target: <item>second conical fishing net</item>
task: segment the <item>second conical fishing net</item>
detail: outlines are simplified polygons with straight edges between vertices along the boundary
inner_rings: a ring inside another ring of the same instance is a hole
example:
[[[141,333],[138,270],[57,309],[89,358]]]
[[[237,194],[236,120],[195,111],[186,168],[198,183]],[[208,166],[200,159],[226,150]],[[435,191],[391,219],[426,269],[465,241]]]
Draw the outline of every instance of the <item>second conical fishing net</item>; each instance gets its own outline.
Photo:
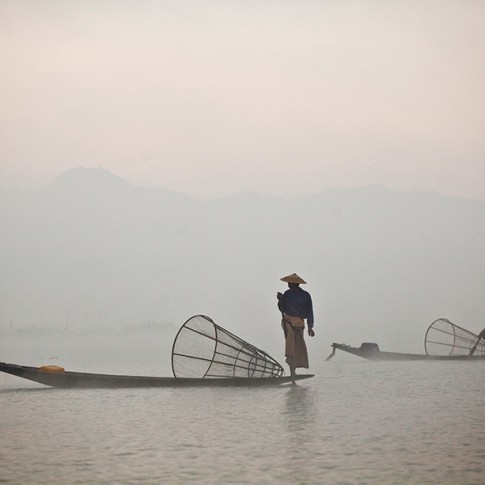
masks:
[[[199,315],[191,318],[181,327],[175,339],[172,350],[172,369],[175,377],[192,378],[232,378],[236,377],[249,378],[281,377],[284,373],[282,366],[265,352],[252,345],[216,324],[208,317]]]
[[[427,331],[425,338],[425,350],[428,355],[468,356],[474,347],[476,348],[472,354],[476,356],[485,355],[485,340],[481,339],[474,333],[456,325],[446,319],[438,319],[431,324]]]

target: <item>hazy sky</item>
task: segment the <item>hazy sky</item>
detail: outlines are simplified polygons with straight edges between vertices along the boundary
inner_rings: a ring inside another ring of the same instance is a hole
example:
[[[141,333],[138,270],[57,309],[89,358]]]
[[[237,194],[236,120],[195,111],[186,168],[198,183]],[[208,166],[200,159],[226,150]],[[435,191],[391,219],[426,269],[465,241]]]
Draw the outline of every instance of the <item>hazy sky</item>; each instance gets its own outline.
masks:
[[[394,188],[425,190],[485,200],[485,1],[464,0],[370,1],[250,0],[216,1],[72,0],[16,1],[0,0],[0,189],[41,187],[60,173],[76,166],[103,167],[137,185],[159,186],[207,198],[244,190],[283,195],[302,195],[330,187],[381,184]]]

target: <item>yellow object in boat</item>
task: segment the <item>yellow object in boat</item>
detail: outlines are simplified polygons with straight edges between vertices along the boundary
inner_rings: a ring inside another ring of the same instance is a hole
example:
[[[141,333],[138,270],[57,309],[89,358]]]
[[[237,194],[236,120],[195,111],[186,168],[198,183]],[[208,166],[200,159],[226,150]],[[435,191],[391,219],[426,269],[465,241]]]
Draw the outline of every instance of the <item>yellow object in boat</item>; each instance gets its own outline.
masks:
[[[55,365],[45,365],[43,366],[42,366],[38,369],[42,372],[53,373],[61,373],[65,372],[65,369],[63,367]]]

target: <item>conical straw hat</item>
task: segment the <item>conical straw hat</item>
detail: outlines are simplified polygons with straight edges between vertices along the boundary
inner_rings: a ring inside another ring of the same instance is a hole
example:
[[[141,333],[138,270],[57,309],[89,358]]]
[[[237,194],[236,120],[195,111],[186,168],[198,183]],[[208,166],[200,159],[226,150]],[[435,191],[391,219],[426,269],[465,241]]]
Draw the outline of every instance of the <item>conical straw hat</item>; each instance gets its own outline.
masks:
[[[281,280],[281,281],[289,283],[306,284],[306,281],[305,281],[299,276],[295,273],[292,274],[287,276],[282,277]]]

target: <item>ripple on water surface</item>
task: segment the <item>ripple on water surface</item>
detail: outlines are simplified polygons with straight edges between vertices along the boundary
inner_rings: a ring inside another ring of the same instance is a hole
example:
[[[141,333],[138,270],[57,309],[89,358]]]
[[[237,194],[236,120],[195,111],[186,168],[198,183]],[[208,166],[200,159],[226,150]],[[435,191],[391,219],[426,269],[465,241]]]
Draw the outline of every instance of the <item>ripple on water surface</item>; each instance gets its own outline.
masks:
[[[6,483],[296,483],[482,483],[485,457],[483,363],[410,362],[406,363],[373,363],[335,359],[329,363],[317,362],[312,370],[317,376],[296,386],[278,388],[90,390],[16,389],[15,378],[0,390],[2,445],[0,452],[0,480]]]

